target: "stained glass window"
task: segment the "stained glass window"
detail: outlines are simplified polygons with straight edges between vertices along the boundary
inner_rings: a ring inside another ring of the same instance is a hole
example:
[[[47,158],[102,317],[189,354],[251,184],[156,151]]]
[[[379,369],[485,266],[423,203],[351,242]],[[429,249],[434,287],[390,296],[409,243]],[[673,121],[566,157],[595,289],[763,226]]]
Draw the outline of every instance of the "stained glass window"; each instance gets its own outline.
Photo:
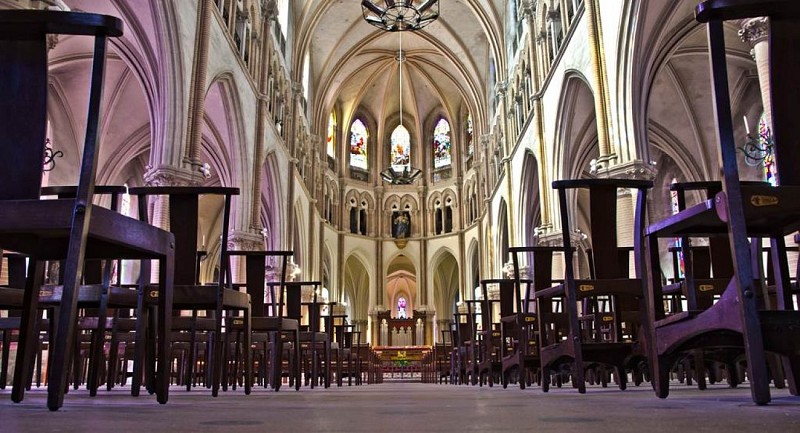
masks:
[[[333,112],[330,115],[329,119],[327,135],[326,152],[329,157],[335,158],[335,144],[336,118]]]
[[[473,130],[473,123],[472,119],[471,114],[468,114],[466,122],[466,139],[468,155],[472,155],[474,153]]]
[[[402,125],[398,125],[392,133],[390,143],[391,141],[391,167],[395,172],[400,173],[410,168],[410,135],[407,129]]]
[[[676,279],[683,278],[685,270],[684,265],[684,259],[683,250],[681,249],[677,251],[678,268],[677,266],[678,275],[673,276]],[[671,204],[672,214],[675,214],[679,212],[678,191],[670,191],[671,199]],[[682,248],[682,239],[679,237],[675,237],[674,244],[675,248]],[[672,182],[673,184],[677,182],[677,180],[673,178]]]
[[[368,131],[365,125],[360,119],[356,119],[352,124],[350,130],[350,166],[366,170],[368,169],[367,146]]]
[[[433,150],[434,157],[433,157],[435,169],[448,166],[451,164],[451,151],[450,128],[449,122],[442,117],[437,123],[434,129]]]
[[[771,148],[772,144],[772,136],[770,127],[767,120],[765,111],[760,118],[758,128],[758,137],[759,145],[762,149]],[[774,158],[774,154],[769,151],[764,159],[764,172],[766,181],[770,183],[773,187],[777,185],[777,176]]]

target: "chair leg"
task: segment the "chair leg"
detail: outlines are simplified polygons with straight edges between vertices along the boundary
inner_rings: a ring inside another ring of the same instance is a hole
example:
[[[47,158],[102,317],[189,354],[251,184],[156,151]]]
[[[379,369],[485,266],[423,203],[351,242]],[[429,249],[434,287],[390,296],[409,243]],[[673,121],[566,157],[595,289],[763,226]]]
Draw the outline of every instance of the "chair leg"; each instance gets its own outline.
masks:
[[[794,396],[800,395],[800,356],[795,355],[793,356],[783,356],[783,363],[784,373],[788,383],[790,394]]]
[[[252,320],[251,309],[247,308],[244,312],[244,331],[243,345],[244,349],[243,353],[244,365],[244,382],[245,394],[247,395],[251,394],[253,381],[253,365],[251,345],[252,339]]]
[[[108,284],[104,275],[103,292],[101,296],[97,327],[94,332],[92,338],[91,352],[89,356],[89,370],[87,387],[89,388],[90,396],[96,396],[99,385],[99,378],[102,365],[104,361],[104,347],[106,323],[106,319],[108,311]],[[104,273],[108,272],[109,282],[110,280],[110,270],[111,266],[108,262],[105,267],[108,271],[104,270]]]
[[[0,368],[0,390],[4,390],[6,387],[8,366],[9,366],[10,349],[11,339],[11,329],[3,330],[2,349],[2,365]]]
[[[273,333],[272,356],[272,384],[275,391],[279,391],[281,383],[282,356],[283,352],[282,334],[278,331]]]
[[[223,347],[222,340],[222,315],[223,311],[222,306],[218,301],[217,309],[216,309],[214,342],[213,346],[207,348],[207,350],[212,350],[212,359],[209,366],[207,362],[207,368],[210,368],[212,373],[212,396],[217,398],[221,382],[221,374],[222,352]]]
[[[294,348],[295,366],[294,364],[295,372],[295,390],[299,391],[301,383],[302,374],[301,373],[301,363],[302,359],[301,356],[300,337],[300,333],[299,329],[294,331]]]
[[[168,254],[161,261],[161,266],[159,267],[158,318],[158,359],[156,389],[157,399],[160,404],[165,404],[168,400],[170,373],[170,343],[172,327],[171,322],[172,318],[174,258],[173,254]]]
[[[38,288],[43,284],[44,263],[31,257],[29,268],[29,276],[26,280],[26,285],[23,300],[24,307],[22,311],[18,345],[12,391],[12,401],[19,403],[24,399],[24,391],[31,373],[32,360],[35,354],[34,350],[38,342]]]

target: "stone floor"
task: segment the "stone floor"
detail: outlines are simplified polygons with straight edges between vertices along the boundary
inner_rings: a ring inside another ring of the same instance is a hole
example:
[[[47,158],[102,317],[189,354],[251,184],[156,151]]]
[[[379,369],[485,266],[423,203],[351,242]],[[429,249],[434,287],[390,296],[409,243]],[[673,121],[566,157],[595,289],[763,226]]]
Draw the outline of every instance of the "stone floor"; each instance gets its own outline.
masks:
[[[167,405],[158,405],[153,397],[131,398],[125,389],[102,393],[91,399],[85,391],[70,392],[66,397],[64,406],[58,413],[46,410],[44,389],[31,391],[21,405],[10,402],[9,388],[0,392],[0,432],[110,432],[114,433],[201,432],[432,432],[594,432],[687,432],[691,431],[781,433],[800,432],[800,397],[792,397],[787,390],[772,390],[773,402],[767,406],[753,406],[748,388],[731,389],[715,385],[703,392],[676,383],[668,400],[657,399],[647,384],[623,392],[613,388],[590,388],[584,396],[570,388],[556,389],[546,395],[537,387],[527,390],[478,387],[396,382],[376,385],[295,391],[288,389],[275,393],[258,388],[249,396],[230,391],[213,399],[205,389],[189,392],[174,387]]]

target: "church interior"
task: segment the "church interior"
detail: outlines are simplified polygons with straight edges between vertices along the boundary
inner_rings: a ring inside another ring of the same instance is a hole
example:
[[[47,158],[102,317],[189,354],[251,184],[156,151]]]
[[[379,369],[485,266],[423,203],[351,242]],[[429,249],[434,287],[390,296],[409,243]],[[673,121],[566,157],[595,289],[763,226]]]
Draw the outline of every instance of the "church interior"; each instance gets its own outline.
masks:
[[[112,425],[115,407],[154,418],[119,428],[194,431],[236,426],[242,430],[381,431],[399,423],[393,416],[421,412],[411,431],[531,431],[536,422],[565,430],[641,431],[728,425],[780,432],[800,423],[800,289],[797,281],[800,177],[787,167],[800,158],[791,139],[796,114],[800,5],[784,0],[0,0],[0,301],[0,431],[46,431],[57,426]],[[304,404],[332,417],[345,412],[352,421],[295,418]],[[228,423],[190,424],[229,404]],[[606,412],[639,405],[627,422],[611,423]],[[676,422],[658,407],[694,413]],[[251,415],[275,407],[269,426]],[[20,406],[43,412],[41,419],[24,419]],[[714,414],[720,425],[702,421],[704,410]],[[452,400],[453,411],[427,407]],[[64,419],[46,419],[63,406]]]

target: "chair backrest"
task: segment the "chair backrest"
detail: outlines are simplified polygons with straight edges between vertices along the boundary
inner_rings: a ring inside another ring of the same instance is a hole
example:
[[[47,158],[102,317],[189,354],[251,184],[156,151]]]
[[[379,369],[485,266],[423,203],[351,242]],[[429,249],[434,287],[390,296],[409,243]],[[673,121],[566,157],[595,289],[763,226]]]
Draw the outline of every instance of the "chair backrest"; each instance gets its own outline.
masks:
[[[140,219],[148,221],[148,197],[155,196],[167,196],[169,201],[169,229],[175,236],[175,266],[174,281],[175,285],[198,285],[198,241],[200,209],[199,205],[201,196],[208,195],[222,196],[224,200],[222,214],[222,222],[219,260],[218,267],[220,271],[219,284],[225,284],[230,281],[229,270],[227,249],[228,245],[229,222],[232,195],[239,195],[239,189],[230,187],[160,186],[131,188],[130,193],[138,196],[139,211]]]
[[[78,193],[75,200],[89,204],[93,193],[96,168],[98,126],[102,96],[107,38],[121,36],[123,25],[118,18],[102,15],[68,12],[21,10],[1,10],[0,15],[0,117],[6,126],[0,132],[0,200],[38,199],[40,194],[47,122],[48,66],[48,48],[47,33],[53,33],[95,36],[86,133],[83,147]]]
[[[277,257],[281,260],[281,265],[279,273],[280,278],[276,286],[268,286],[271,288],[277,287],[281,296],[283,293],[283,287],[285,283],[285,274],[289,256],[293,255],[293,251],[228,251],[229,260],[225,261],[229,267],[232,266],[231,261],[233,257],[244,257],[245,269],[245,282],[244,286],[252,301],[251,310],[252,317],[267,317],[267,311],[265,303],[265,287],[267,287],[265,270],[267,265],[266,260],[270,257]],[[279,316],[274,291],[273,289],[270,297],[271,305],[270,314]],[[283,304],[282,298],[279,304]]]
[[[551,287],[554,283],[552,272],[554,254],[558,252],[564,252],[564,247],[534,246],[510,247],[514,275],[514,279],[516,286],[515,295],[518,296],[524,292],[524,298],[518,301],[522,307],[519,311],[526,313],[532,312],[531,306],[535,292],[541,290]],[[528,273],[534,277],[531,279],[522,279],[520,268],[520,254],[527,254],[529,269]],[[551,304],[550,306],[548,311],[552,310]]]
[[[490,330],[495,317],[495,307],[497,307],[498,318],[512,315],[515,311],[515,289],[516,287],[514,279],[486,279],[480,281],[483,298],[482,306],[481,321],[483,329]],[[498,299],[490,300],[488,288],[492,285],[497,285],[498,289]]]
[[[282,298],[285,299],[285,317],[301,321],[302,319],[302,291],[303,287],[310,286],[314,294],[313,299],[316,299],[316,294],[317,288],[321,287],[321,281],[291,281],[284,284],[285,292],[285,296]],[[318,324],[319,317],[312,315],[309,319],[309,324],[313,324],[316,318]]]
[[[617,197],[619,189],[638,189],[634,227],[634,250],[638,256],[642,251],[642,235],[644,227],[644,216],[647,190],[653,186],[652,181],[628,179],[577,179],[556,181],[551,184],[558,192],[559,196],[564,248],[572,248],[572,232],[577,228],[573,222],[574,218],[570,218],[567,191],[575,189],[587,189],[589,193],[589,211],[590,237],[594,272],[593,279],[610,279],[625,278],[628,274],[628,269],[621,262],[616,228],[618,224],[617,211]],[[574,279],[573,259],[571,254],[564,254],[567,279]],[[636,275],[641,276],[642,272],[638,270]],[[642,260],[636,260],[637,266]]]

